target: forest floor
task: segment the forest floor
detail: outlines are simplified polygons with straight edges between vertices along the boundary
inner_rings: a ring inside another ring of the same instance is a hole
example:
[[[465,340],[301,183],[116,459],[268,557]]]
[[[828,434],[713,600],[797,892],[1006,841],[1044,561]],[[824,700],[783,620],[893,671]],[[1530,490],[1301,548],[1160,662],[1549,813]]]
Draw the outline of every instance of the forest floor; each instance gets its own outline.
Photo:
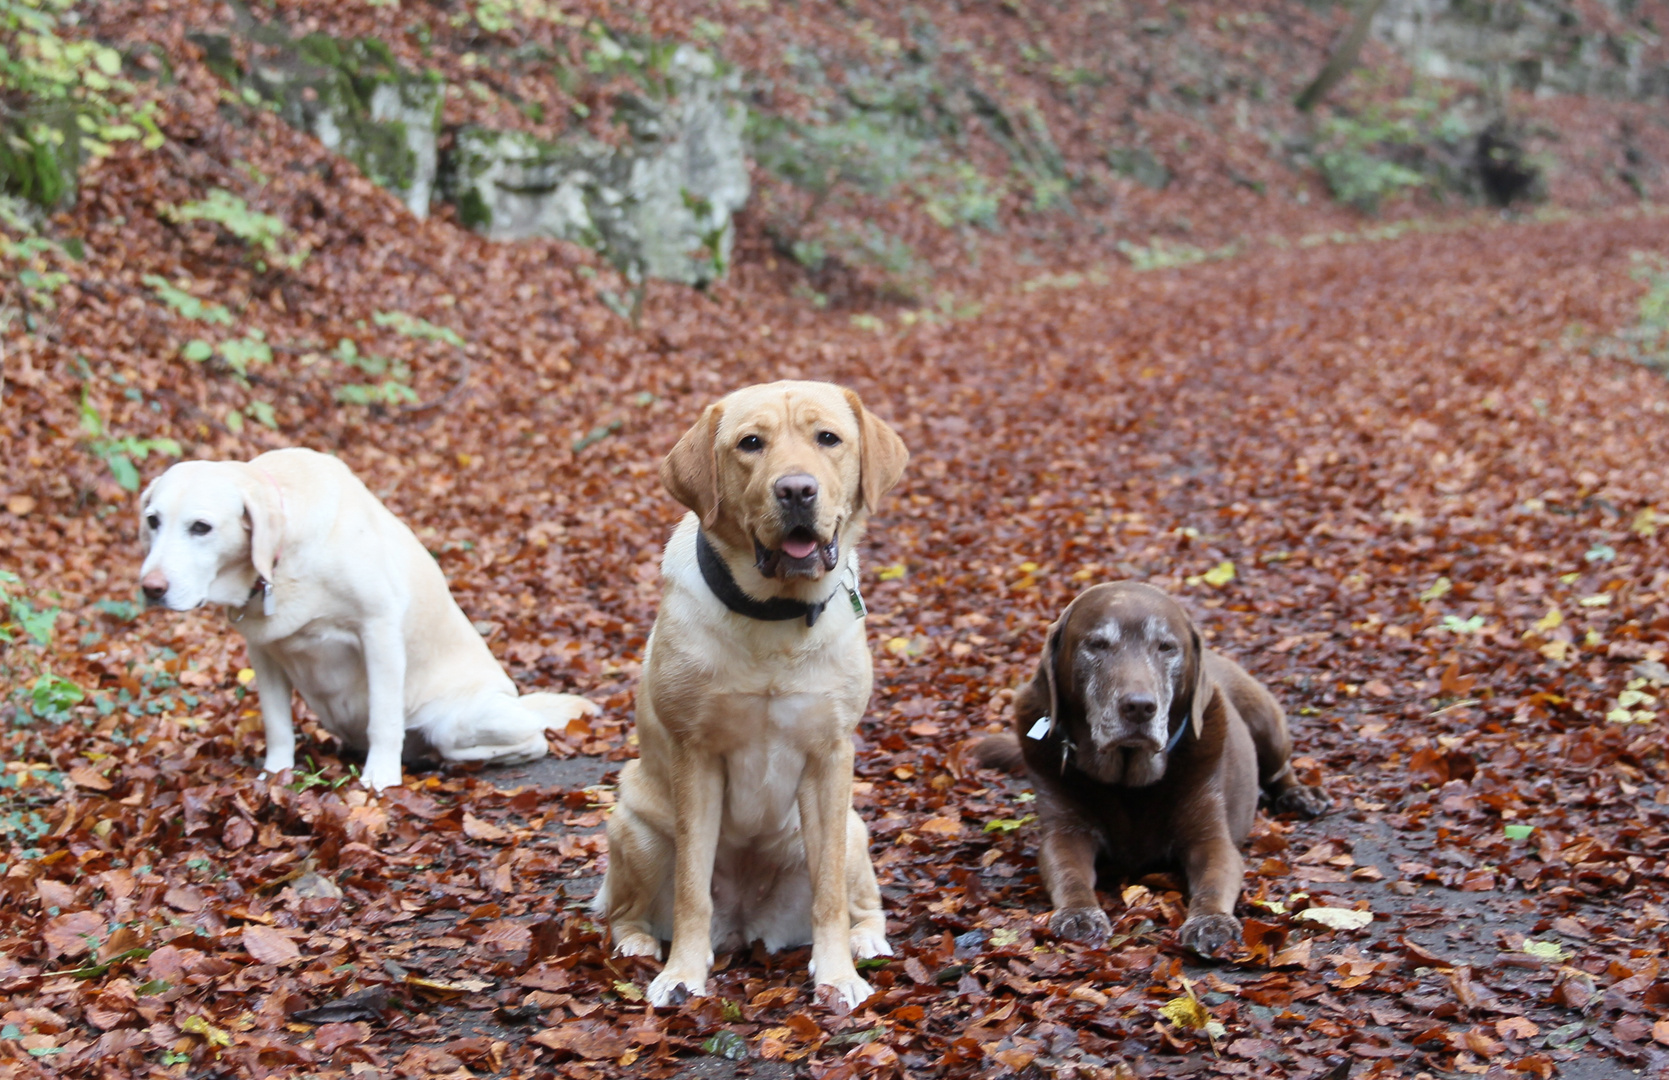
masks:
[[[1668,786],[1658,705],[1669,607],[1663,520],[1669,383],[1590,346],[1635,318],[1632,251],[1669,246],[1669,220],[1621,214],[1554,223],[1490,222],[1384,241],[1269,250],[1213,265],[991,296],[977,315],[869,332],[826,318],[824,332],[727,310],[706,330],[651,302],[642,335],[700,355],[700,364],[592,358],[611,401],[655,394],[619,432],[578,452],[525,437],[538,395],[514,396],[511,364],[436,420],[384,420],[302,441],[335,446],[438,552],[462,602],[523,683],[586,691],[606,714],[553,739],[553,758],[518,770],[422,774],[369,799],[315,727],[303,741],[316,766],[286,784],[256,778],[260,727],[238,678],[243,650],[222,616],[123,609],[138,558],[130,497],[75,504],[12,495],[13,565],[64,608],[37,663],[90,695],[6,735],[9,799],[3,979],[6,1068],[90,1075],[533,1075],[675,1074],[705,1052],[715,1070],[1096,1075],[1612,1075],[1663,1070]],[[654,463],[702,404],[727,387],[787,375],[851,383],[912,447],[910,473],[876,520],[864,554],[878,690],[860,731],[858,809],[870,823],[897,956],[867,972],[877,996],[846,1017],[814,1004],[799,953],[723,957],[708,998],[657,1011],[639,1001],[655,964],[611,958],[585,907],[606,856],[599,831],[630,730],[630,689],[655,602],[657,543],[679,511],[655,484]],[[1213,642],[1274,686],[1291,714],[1302,771],[1335,801],[1318,821],[1259,820],[1242,907],[1248,943],[1231,962],[1203,964],[1175,945],[1183,906],[1174,881],[1157,877],[1108,889],[1116,944],[1097,951],[1051,939],[1022,787],[967,763],[960,744],[995,724],[1034,663],[1046,624],[1085,583],[1130,576],[1176,591]],[[1311,905],[1371,911],[1365,929],[1332,931],[1300,916]],[[370,990],[369,1008],[301,1013]]]
[[[1198,197],[1200,235],[1248,237],[1217,261],[1140,273],[1102,239],[1073,246],[1078,218],[1017,213],[1002,232],[954,234],[970,253],[936,298],[819,309],[757,216],[743,215],[731,278],[703,292],[651,283],[636,325],[616,313],[622,282],[595,256],[558,242],[488,243],[441,214],[424,222],[270,114],[238,104],[203,68],[181,62],[161,112],[166,149],[121,148],[85,169],[80,203],[47,223],[56,244],[8,237],[0,452],[0,635],[0,1076],[906,1076],[1609,1077],[1669,1071],[1669,784],[1663,695],[1669,692],[1669,380],[1636,360],[1647,275],[1662,314],[1669,217],[1647,206],[1364,220],[1336,205],[1242,221],[1243,204]],[[855,803],[869,825],[896,955],[866,970],[877,994],[846,1016],[817,1005],[805,975],[808,952],[722,956],[708,997],[655,1011],[641,1000],[655,963],[614,958],[586,907],[608,858],[602,829],[631,740],[633,692],[658,597],[659,546],[682,511],[658,486],[656,464],[704,405],[736,386],[785,377],[851,385],[909,444],[911,466],[873,521],[862,557],[877,689],[860,728]],[[241,641],[222,613],[145,611],[136,604],[138,487],[177,457],[246,458],[288,444],[338,453],[437,556],[459,602],[520,686],[585,693],[603,714],[551,735],[551,758],[516,770],[424,770],[373,798],[303,708],[298,772],[261,778],[262,734]],[[970,765],[966,742],[1003,726],[1054,617],[1089,582],[1144,579],[1177,594],[1210,641],[1271,685],[1291,716],[1301,775],[1326,789],[1334,810],[1311,822],[1261,817],[1248,846],[1243,949],[1207,964],[1176,945],[1185,902],[1171,877],[1104,883],[1114,941],[1098,950],[1054,940],[1034,862],[1038,834],[1023,783]],[[284,219],[272,266],[225,231],[165,211],[219,186]],[[372,373],[408,382],[421,407],[365,406],[342,392]],[[169,56],[190,54],[172,5],[129,5],[116,15],[170,21]],[[1372,921],[1334,931],[1304,912],[1351,907]]]

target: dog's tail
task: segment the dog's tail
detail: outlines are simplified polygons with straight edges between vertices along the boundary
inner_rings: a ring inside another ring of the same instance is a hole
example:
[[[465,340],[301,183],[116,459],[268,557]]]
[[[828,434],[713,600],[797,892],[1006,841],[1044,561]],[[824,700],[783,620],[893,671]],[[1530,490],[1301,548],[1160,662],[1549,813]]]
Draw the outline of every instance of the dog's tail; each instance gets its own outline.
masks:
[[[1023,756],[1017,735],[1012,731],[989,735],[977,741],[971,749],[973,757],[982,767],[998,769],[1012,773],[1022,772],[1023,766]]]
[[[561,731],[574,719],[597,715],[601,712],[600,707],[586,698],[575,695],[549,692],[536,692],[520,695],[518,702],[535,712],[544,722],[544,727]]]

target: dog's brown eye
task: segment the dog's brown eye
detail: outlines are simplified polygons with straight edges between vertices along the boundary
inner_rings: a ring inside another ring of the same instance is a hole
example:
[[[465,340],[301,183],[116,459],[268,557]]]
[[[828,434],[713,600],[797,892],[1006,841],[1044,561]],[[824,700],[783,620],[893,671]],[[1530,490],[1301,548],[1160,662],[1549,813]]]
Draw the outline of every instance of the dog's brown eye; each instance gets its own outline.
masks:
[[[840,445],[842,441],[840,437],[831,431],[819,431],[815,439],[819,445],[827,447],[832,447]]]
[[[1160,652],[1165,653],[1169,653],[1177,651],[1178,647],[1177,643],[1173,641],[1161,641],[1156,644],[1156,649]]]
[[[160,517],[157,513],[152,513],[145,518],[147,527],[154,531],[160,527]]]
[[[740,439],[737,445],[740,450],[747,452],[756,452],[764,449],[764,442],[759,436],[749,434]]]
[[[202,521],[198,521],[191,524],[188,531],[193,536],[202,536],[207,534],[212,531],[212,527],[209,523]]]
[[[1111,644],[1106,638],[1100,637],[1092,637],[1085,640],[1085,646],[1089,649],[1095,651],[1104,651],[1110,648]]]

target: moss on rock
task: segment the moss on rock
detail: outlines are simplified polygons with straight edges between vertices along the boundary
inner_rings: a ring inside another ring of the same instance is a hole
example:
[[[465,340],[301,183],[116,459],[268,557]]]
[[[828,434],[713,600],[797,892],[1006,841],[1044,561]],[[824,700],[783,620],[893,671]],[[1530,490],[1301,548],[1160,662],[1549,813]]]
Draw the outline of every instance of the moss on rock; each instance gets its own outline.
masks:
[[[339,40],[319,33],[291,41],[280,28],[266,25],[251,32],[251,39],[258,47],[243,82],[275,107],[287,122],[318,137],[326,147],[352,160],[371,180],[395,192],[419,218],[428,214],[438,166],[437,145],[443,88],[436,73],[410,71],[402,66],[385,43],[372,39]]]

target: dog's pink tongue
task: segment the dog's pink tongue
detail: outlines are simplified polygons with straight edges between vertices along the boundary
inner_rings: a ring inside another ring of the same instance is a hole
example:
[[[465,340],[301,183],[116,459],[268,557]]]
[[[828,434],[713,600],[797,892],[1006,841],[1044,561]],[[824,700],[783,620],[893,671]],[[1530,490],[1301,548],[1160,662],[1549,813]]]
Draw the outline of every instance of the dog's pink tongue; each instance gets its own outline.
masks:
[[[789,538],[784,540],[782,550],[790,557],[796,559],[803,559],[815,552],[816,546],[815,540],[800,538]]]

